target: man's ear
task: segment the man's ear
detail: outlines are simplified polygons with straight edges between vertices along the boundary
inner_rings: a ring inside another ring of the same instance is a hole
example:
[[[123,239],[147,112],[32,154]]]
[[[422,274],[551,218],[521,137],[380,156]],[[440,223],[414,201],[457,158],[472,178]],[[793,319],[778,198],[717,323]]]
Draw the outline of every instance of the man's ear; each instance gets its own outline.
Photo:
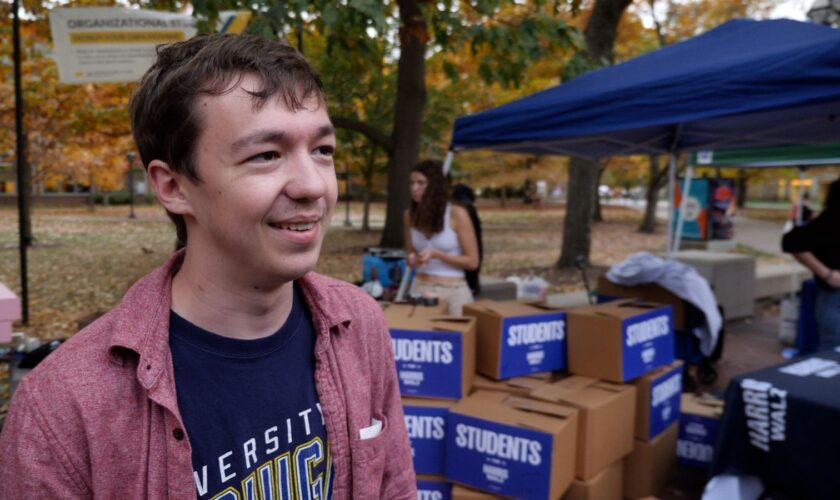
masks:
[[[186,177],[175,172],[172,169],[167,163],[159,160],[152,160],[147,169],[147,176],[151,185],[153,188],[159,201],[168,212],[181,215],[192,214],[192,210],[183,187],[185,183],[191,182]]]

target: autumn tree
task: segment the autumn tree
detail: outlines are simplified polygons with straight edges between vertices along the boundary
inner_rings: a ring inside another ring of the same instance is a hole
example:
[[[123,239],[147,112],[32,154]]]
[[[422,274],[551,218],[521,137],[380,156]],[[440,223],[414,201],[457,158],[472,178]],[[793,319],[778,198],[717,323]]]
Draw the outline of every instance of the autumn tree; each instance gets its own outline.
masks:
[[[570,161],[567,205],[561,249],[561,254],[557,262],[558,267],[572,267],[579,256],[589,257],[591,245],[591,230],[594,204],[596,200],[600,166],[599,162],[580,157],[572,157]],[[624,11],[632,0],[595,0],[584,33],[586,52],[593,66],[609,64],[613,61],[613,45],[616,38],[618,25]]]
[[[392,43],[387,56],[394,57],[396,86],[390,123],[384,127],[366,121],[357,114],[332,114],[337,127],[349,129],[364,135],[388,154],[388,196],[386,222],[381,241],[382,246],[397,247],[403,246],[402,213],[408,205],[408,173],[421,152],[424,115],[428,97],[426,82],[426,61],[431,55],[468,46],[477,54],[482,54],[477,73],[484,80],[516,85],[528,64],[533,60],[572,47],[572,31],[557,13],[564,7],[564,3],[539,0],[523,3],[512,0],[488,0],[431,2],[422,0],[397,0],[393,2],[348,2],[342,5],[327,0],[272,2],[266,0],[244,3],[226,0],[210,0],[195,4],[195,12],[212,20],[219,10],[231,8],[251,8],[255,15],[249,31],[269,35],[282,34],[293,39],[312,28],[325,36],[327,53],[332,59],[359,60],[355,77],[360,78],[379,68],[380,48]],[[318,68],[327,81],[333,68],[328,64]],[[333,103],[342,99],[332,88],[328,88]]]
[[[125,153],[133,147],[126,109],[132,84],[100,84],[72,85],[59,82],[56,63],[49,57],[50,38],[46,4],[26,3],[26,19],[21,25],[22,53],[22,79],[24,103],[24,127],[26,135],[28,164],[33,172],[32,183],[36,190],[46,187],[68,184],[76,184],[88,187],[97,185],[109,191],[122,186],[122,174],[127,168]],[[4,64],[0,73],[0,90],[3,96],[0,101],[0,151],[14,151],[14,94],[11,64]],[[0,59],[11,62],[11,34],[9,4],[0,4],[0,34],[4,42],[0,47]]]
[[[631,12],[632,16],[645,16],[651,20],[655,37],[655,45],[646,44],[624,45],[636,52],[627,52],[630,57],[698,35],[734,18],[747,17],[761,18],[768,16],[775,4],[769,0],[740,0],[735,2],[727,0],[700,0],[686,3],[673,0],[647,0],[638,4]],[[664,158],[657,155],[648,155],[649,169],[647,177],[645,212],[638,231],[645,233],[654,233],[656,228],[656,207],[660,192],[668,182],[668,168]],[[746,175],[739,176],[739,194],[746,192]],[[739,196],[739,203],[744,201],[743,196]]]

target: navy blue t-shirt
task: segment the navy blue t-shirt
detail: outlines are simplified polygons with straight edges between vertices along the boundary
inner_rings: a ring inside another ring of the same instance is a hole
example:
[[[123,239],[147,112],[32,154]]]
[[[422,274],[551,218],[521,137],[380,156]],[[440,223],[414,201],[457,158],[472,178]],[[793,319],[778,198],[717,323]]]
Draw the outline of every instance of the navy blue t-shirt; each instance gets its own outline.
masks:
[[[314,350],[315,336],[309,311],[295,285],[293,308],[285,324],[272,336],[254,340],[242,340],[223,337],[199,328],[171,311],[170,318],[170,337],[178,404],[192,449],[194,476],[198,497],[202,499],[326,499],[331,497],[331,462],[324,424],[314,382]]]

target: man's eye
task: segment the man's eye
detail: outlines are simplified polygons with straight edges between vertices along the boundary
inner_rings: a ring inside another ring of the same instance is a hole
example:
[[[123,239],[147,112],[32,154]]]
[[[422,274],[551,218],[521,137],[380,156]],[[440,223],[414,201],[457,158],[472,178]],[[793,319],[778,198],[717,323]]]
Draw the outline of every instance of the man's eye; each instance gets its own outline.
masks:
[[[318,154],[326,156],[331,156],[334,154],[335,148],[332,146],[321,146],[317,148],[316,147],[315,152]]]
[[[275,160],[279,158],[280,154],[275,151],[267,151],[256,155],[249,158],[249,161],[266,162]]]

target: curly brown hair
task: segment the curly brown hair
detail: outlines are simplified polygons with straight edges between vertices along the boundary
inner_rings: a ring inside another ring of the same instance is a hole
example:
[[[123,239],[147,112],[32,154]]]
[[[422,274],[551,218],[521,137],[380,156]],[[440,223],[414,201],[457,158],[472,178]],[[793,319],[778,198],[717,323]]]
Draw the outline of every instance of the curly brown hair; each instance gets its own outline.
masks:
[[[418,172],[427,178],[427,186],[419,204],[412,199],[409,213],[412,226],[423,233],[428,237],[443,230],[444,222],[444,217],[449,195],[449,183],[443,172],[442,163],[437,160],[424,160],[415,165],[410,172]]]

